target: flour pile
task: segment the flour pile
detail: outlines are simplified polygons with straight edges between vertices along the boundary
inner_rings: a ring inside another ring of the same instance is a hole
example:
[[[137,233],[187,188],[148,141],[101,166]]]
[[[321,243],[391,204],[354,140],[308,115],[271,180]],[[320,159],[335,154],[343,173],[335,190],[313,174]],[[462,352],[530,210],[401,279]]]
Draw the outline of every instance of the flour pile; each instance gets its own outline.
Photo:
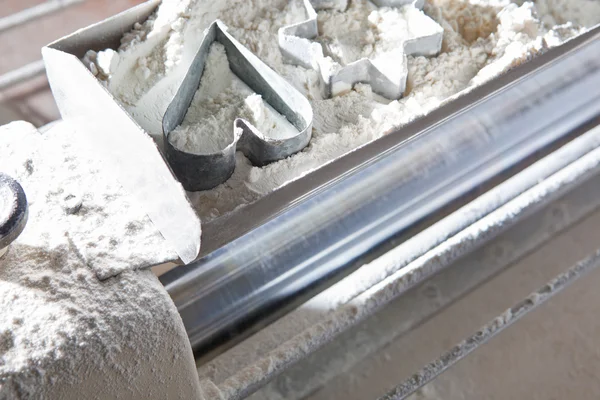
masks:
[[[394,67],[398,70],[398,61],[397,54],[403,55],[405,42],[416,38],[421,35],[426,36],[439,31],[440,27],[430,18],[412,4],[397,8],[379,7],[368,1],[350,1],[346,10],[326,9],[318,11],[319,35],[315,40],[321,44],[325,55],[331,57],[334,62],[345,65],[363,58],[368,58],[375,64],[382,67]],[[420,53],[435,54],[428,50],[423,49]]]
[[[295,127],[283,116],[276,111],[231,71],[224,46],[219,43],[214,43],[210,48],[199,88],[195,95],[183,121],[169,136],[170,143],[180,150],[195,154],[210,154],[220,152],[233,142],[238,134],[234,135],[234,120],[239,117],[245,119],[255,126],[265,136],[276,139],[291,137],[298,133]]]
[[[444,28],[442,52],[435,57],[409,56],[407,89],[404,98],[391,102],[373,93],[368,85],[359,85],[343,95],[328,99],[322,98],[317,72],[284,63],[278,47],[277,32],[282,26],[301,21],[304,17],[299,1],[271,0],[219,0],[208,2],[197,0],[165,0],[153,16],[123,37],[121,46],[117,51],[89,52],[84,60],[125,108],[147,132],[160,141],[162,117],[200,44],[204,30],[216,19],[221,19],[235,38],[291,83],[309,99],[314,110],[313,139],[304,151],[261,168],[254,166],[238,151],[235,172],[227,182],[209,191],[188,194],[200,217],[206,222],[252,202],[281,186],[427,113],[477,85],[580,33],[600,21],[600,2],[596,0],[538,0],[534,2],[503,0],[429,0],[424,7],[424,13]],[[330,38],[329,54],[346,62],[374,49],[391,47],[396,39],[394,26],[401,30],[411,22],[411,15],[387,8],[377,8],[366,0],[352,0],[347,11],[329,10],[319,12],[320,31]],[[358,39],[360,54],[351,54],[346,51],[356,45]],[[372,32],[387,34],[359,34],[362,29]]]
[[[105,279],[126,270],[147,267],[155,264],[178,259],[176,255],[146,215],[123,190],[113,177],[102,169],[102,160],[91,155],[79,141],[82,137],[64,123],[60,123],[43,136],[33,129],[29,134],[11,134],[10,125],[0,128],[0,169],[20,182],[27,194],[30,205],[30,218],[36,220],[37,226],[51,232],[55,231],[65,232],[64,237],[56,238],[51,235],[41,248],[66,240],[72,250],[78,254],[80,261],[90,267],[100,279]]]
[[[61,122],[42,136],[32,125],[22,122],[0,127],[0,170],[18,179],[25,191],[29,202],[29,219],[25,229],[0,260],[0,394],[0,399],[166,398],[169,391],[172,398],[192,398],[197,391],[194,363],[186,333],[176,308],[162,285],[150,270],[132,270],[152,257],[171,257],[162,238],[145,215],[132,204],[119,186],[114,185],[101,168],[101,161],[81,154],[76,139],[78,135]]]

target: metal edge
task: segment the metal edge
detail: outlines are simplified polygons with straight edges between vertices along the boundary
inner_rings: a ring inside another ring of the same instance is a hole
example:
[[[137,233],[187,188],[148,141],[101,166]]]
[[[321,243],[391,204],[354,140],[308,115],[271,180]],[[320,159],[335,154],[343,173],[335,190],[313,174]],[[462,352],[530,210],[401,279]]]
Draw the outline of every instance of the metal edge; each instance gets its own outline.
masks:
[[[389,300],[381,309],[368,315],[355,325],[345,329],[328,343],[295,364],[285,369],[263,388],[259,389],[260,393],[279,394],[281,398],[298,398],[325,388],[330,384],[336,385],[341,372],[359,368],[371,357],[386,353],[386,346],[403,340],[403,336],[419,328],[428,320],[494,277],[546,243],[560,233],[580,223],[600,208],[600,174],[581,182],[561,198],[549,202],[471,251],[435,275]],[[557,171],[553,171],[546,177],[541,168],[533,167],[520,174],[492,190],[496,196],[484,195],[435,226],[431,231],[455,233],[447,228],[446,221],[475,214],[482,207],[489,209],[497,205],[495,198],[501,199],[508,193],[516,193],[523,184],[532,185],[532,179],[538,174],[540,181]],[[287,319],[293,319],[295,313],[308,313],[312,316],[318,310],[323,315],[327,313],[319,306],[319,295],[271,326],[257,334],[254,338],[235,347],[234,354],[243,354],[251,361],[261,340],[270,340],[273,332],[285,331]],[[360,278],[356,274],[337,284],[333,290],[326,290],[324,296],[337,298],[341,292],[352,292]],[[236,362],[233,354],[227,353],[198,369],[202,377],[212,368],[223,369]],[[427,240],[411,240],[415,245],[405,242],[401,246],[412,252],[419,247],[436,251]],[[549,163],[553,168],[563,152],[562,148],[543,159],[543,165]],[[396,251],[395,260],[404,260],[402,253]],[[378,264],[378,259],[370,264],[369,269],[374,270]],[[416,370],[421,367],[422,363],[413,366]],[[339,365],[344,365],[344,370],[340,370]]]
[[[120,13],[88,26],[75,31],[50,43],[46,47],[61,51],[71,54],[81,59],[88,50],[94,50],[98,51],[110,48],[116,49],[120,45],[120,40],[124,34],[132,29],[133,25],[137,22],[143,22],[153,13],[161,2],[161,0],[148,0],[148,1],[128,9]]]

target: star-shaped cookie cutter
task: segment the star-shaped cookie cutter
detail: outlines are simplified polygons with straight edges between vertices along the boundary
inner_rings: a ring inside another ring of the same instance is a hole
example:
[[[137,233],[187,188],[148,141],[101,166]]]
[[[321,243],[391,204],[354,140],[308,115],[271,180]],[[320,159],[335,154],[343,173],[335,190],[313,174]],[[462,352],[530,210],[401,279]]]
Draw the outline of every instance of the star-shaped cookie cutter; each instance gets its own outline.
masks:
[[[408,72],[406,55],[419,55],[430,56],[438,54],[441,49],[443,28],[421,11],[425,0],[371,0],[376,6],[399,7],[412,5],[409,17],[414,21],[408,21],[408,36],[404,42],[403,48],[398,49],[396,65],[384,66],[365,57],[344,66],[325,56],[322,46],[312,40],[319,36],[316,9],[332,9],[346,10],[349,0],[302,0],[307,18],[301,22],[281,27],[278,32],[279,47],[286,62],[318,71],[323,87],[324,97],[328,98],[349,90],[357,83],[369,83],[373,91],[389,99],[399,99],[405,91]]]
[[[301,150],[309,143],[312,133],[313,111],[307,99],[283,78],[269,67],[228,33],[226,25],[216,19],[205,32],[205,36],[195,57],[175,96],[164,114],[162,123],[166,157],[173,171],[186,190],[193,191],[208,190],[224,182],[232,175],[235,168],[235,150],[241,150],[254,165],[262,166],[270,162],[285,158]],[[255,92],[259,94],[274,110],[286,117],[291,124],[299,130],[298,134],[284,139],[276,139],[266,136],[245,119],[236,118],[233,124],[234,138],[226,147],[217,153],[203,154],[195,154],[180,150],[170,143],[169,134],[182,122],[199,87],[210,48],[215,41],[224,45],[231,71]]]

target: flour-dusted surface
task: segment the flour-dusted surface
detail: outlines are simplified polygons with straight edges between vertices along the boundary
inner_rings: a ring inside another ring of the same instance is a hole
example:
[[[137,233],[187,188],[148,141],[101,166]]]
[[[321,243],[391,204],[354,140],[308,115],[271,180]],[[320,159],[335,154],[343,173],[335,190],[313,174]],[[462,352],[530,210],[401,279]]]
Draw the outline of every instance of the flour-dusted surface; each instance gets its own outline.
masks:
[[[194,364],[186,333],[176,309],[166,291],[151,271],[125,269],[127,255],[133,266],[143,260],[151,245],[164,246],[151,224],[125,200],[122,191],[103,180],[102,169],[93,158],[78,158],[74,136],[59,123],[43,136],[30,124],[18,122],[0,128],[0,169],[17,178],[26,192],[30,205],[28,223],[23,233],[10,247],[0,263],[0,399],[18,399],[193,398],[197,393]],[[117,276],[101,281],[97,275],[118,270],[122,272]],[[109,268],[114,263],[116,270]]]
[[[22,184],[30,202],[30,218],[40,217],[37,224],[45,224],[44,229],[55,229],[64,233],[64,237],[83,262],[102,280],[126,270],[146,267],[177,259],[177,255],[170,247],[146,215],[123,190],[113,177],[102,168],[102,160],[86,151],[86,147],[79,142],[80,135],[64,123],[60,122],[42,135],[35,130],[15,132],[10,125],[0,128],[0,170],[12,176]]]
[[[252,124],[265,136],[276,139],[295,136],[298,132],[285,117],[278,113],[258,95],[253,92],[246,84],[231,71],[224,46],[217,42],[210,47],[199,89],[196,93],[182,123],[169,136],[170,142],[180,150],[195,154],[211,154],[220,152],[235,140],[234,120],[239,117],[244,118]]]
[[[108,88],[142,126],[154,137],[160,137],[162,116],[202,40],[202,32],[215,19],[219,18],[228,26],[231,34],[307,96],[312,105],[315,116],[312,141],[305,150],[288,158],[261,168],[253,166],[243,155],[238,154],[235,173],[227,182],[210,191],[191,193],[190,197],[201,218],[208,221],[258,199],[264,195],[434,109],[455,96],[525,61],[551,46],[555,46],[600,21],[600,7],[596,0],[543,0],[521,3],[508,0],[431,0],[425,4],[424,12],[445,29],[441,54],[434,57],[408,56],[409,73],[405,97],[397,101],[390,101],[373,94],[369,86],[359,85],[352,91],[331,99],[322,99],[317,72],[284,63],[277,42],[277,31],[282,26],[302,20],[304,16],[299,1],[269,0],[219,0],[211,2],[188,0],[172,0],[163,3],[155,16],[124,37],[124,45],[116,52],[108,51],[110,62],[105,61],[98,76],[106,82]],[[337,45],[330,52],[339,56],[347,43],[354,44],[354,39],[342,37],[340,21],[348,21],[352,14],[359,15],[363,22],[354,22],[351,26],[374,22],[384,32],[357,38],[368,47],[360,52],[392,45],[398,32],[404,29],[401,12],[376,8],[366,0],[353,0],[347,12],[320,11],[320,29]],[[107,57],[101,52],[90,57]]]

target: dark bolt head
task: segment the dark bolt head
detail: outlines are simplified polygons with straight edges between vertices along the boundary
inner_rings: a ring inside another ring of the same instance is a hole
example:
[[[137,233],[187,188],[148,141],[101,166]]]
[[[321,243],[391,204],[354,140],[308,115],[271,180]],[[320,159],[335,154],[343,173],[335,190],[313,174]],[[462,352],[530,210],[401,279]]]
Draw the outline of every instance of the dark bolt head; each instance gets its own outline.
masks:
[[[21,233],[24,229],[27,222],[28,212],[28,205],[26,196],[20,184],[10,176],[0,173],[0,255]]]

